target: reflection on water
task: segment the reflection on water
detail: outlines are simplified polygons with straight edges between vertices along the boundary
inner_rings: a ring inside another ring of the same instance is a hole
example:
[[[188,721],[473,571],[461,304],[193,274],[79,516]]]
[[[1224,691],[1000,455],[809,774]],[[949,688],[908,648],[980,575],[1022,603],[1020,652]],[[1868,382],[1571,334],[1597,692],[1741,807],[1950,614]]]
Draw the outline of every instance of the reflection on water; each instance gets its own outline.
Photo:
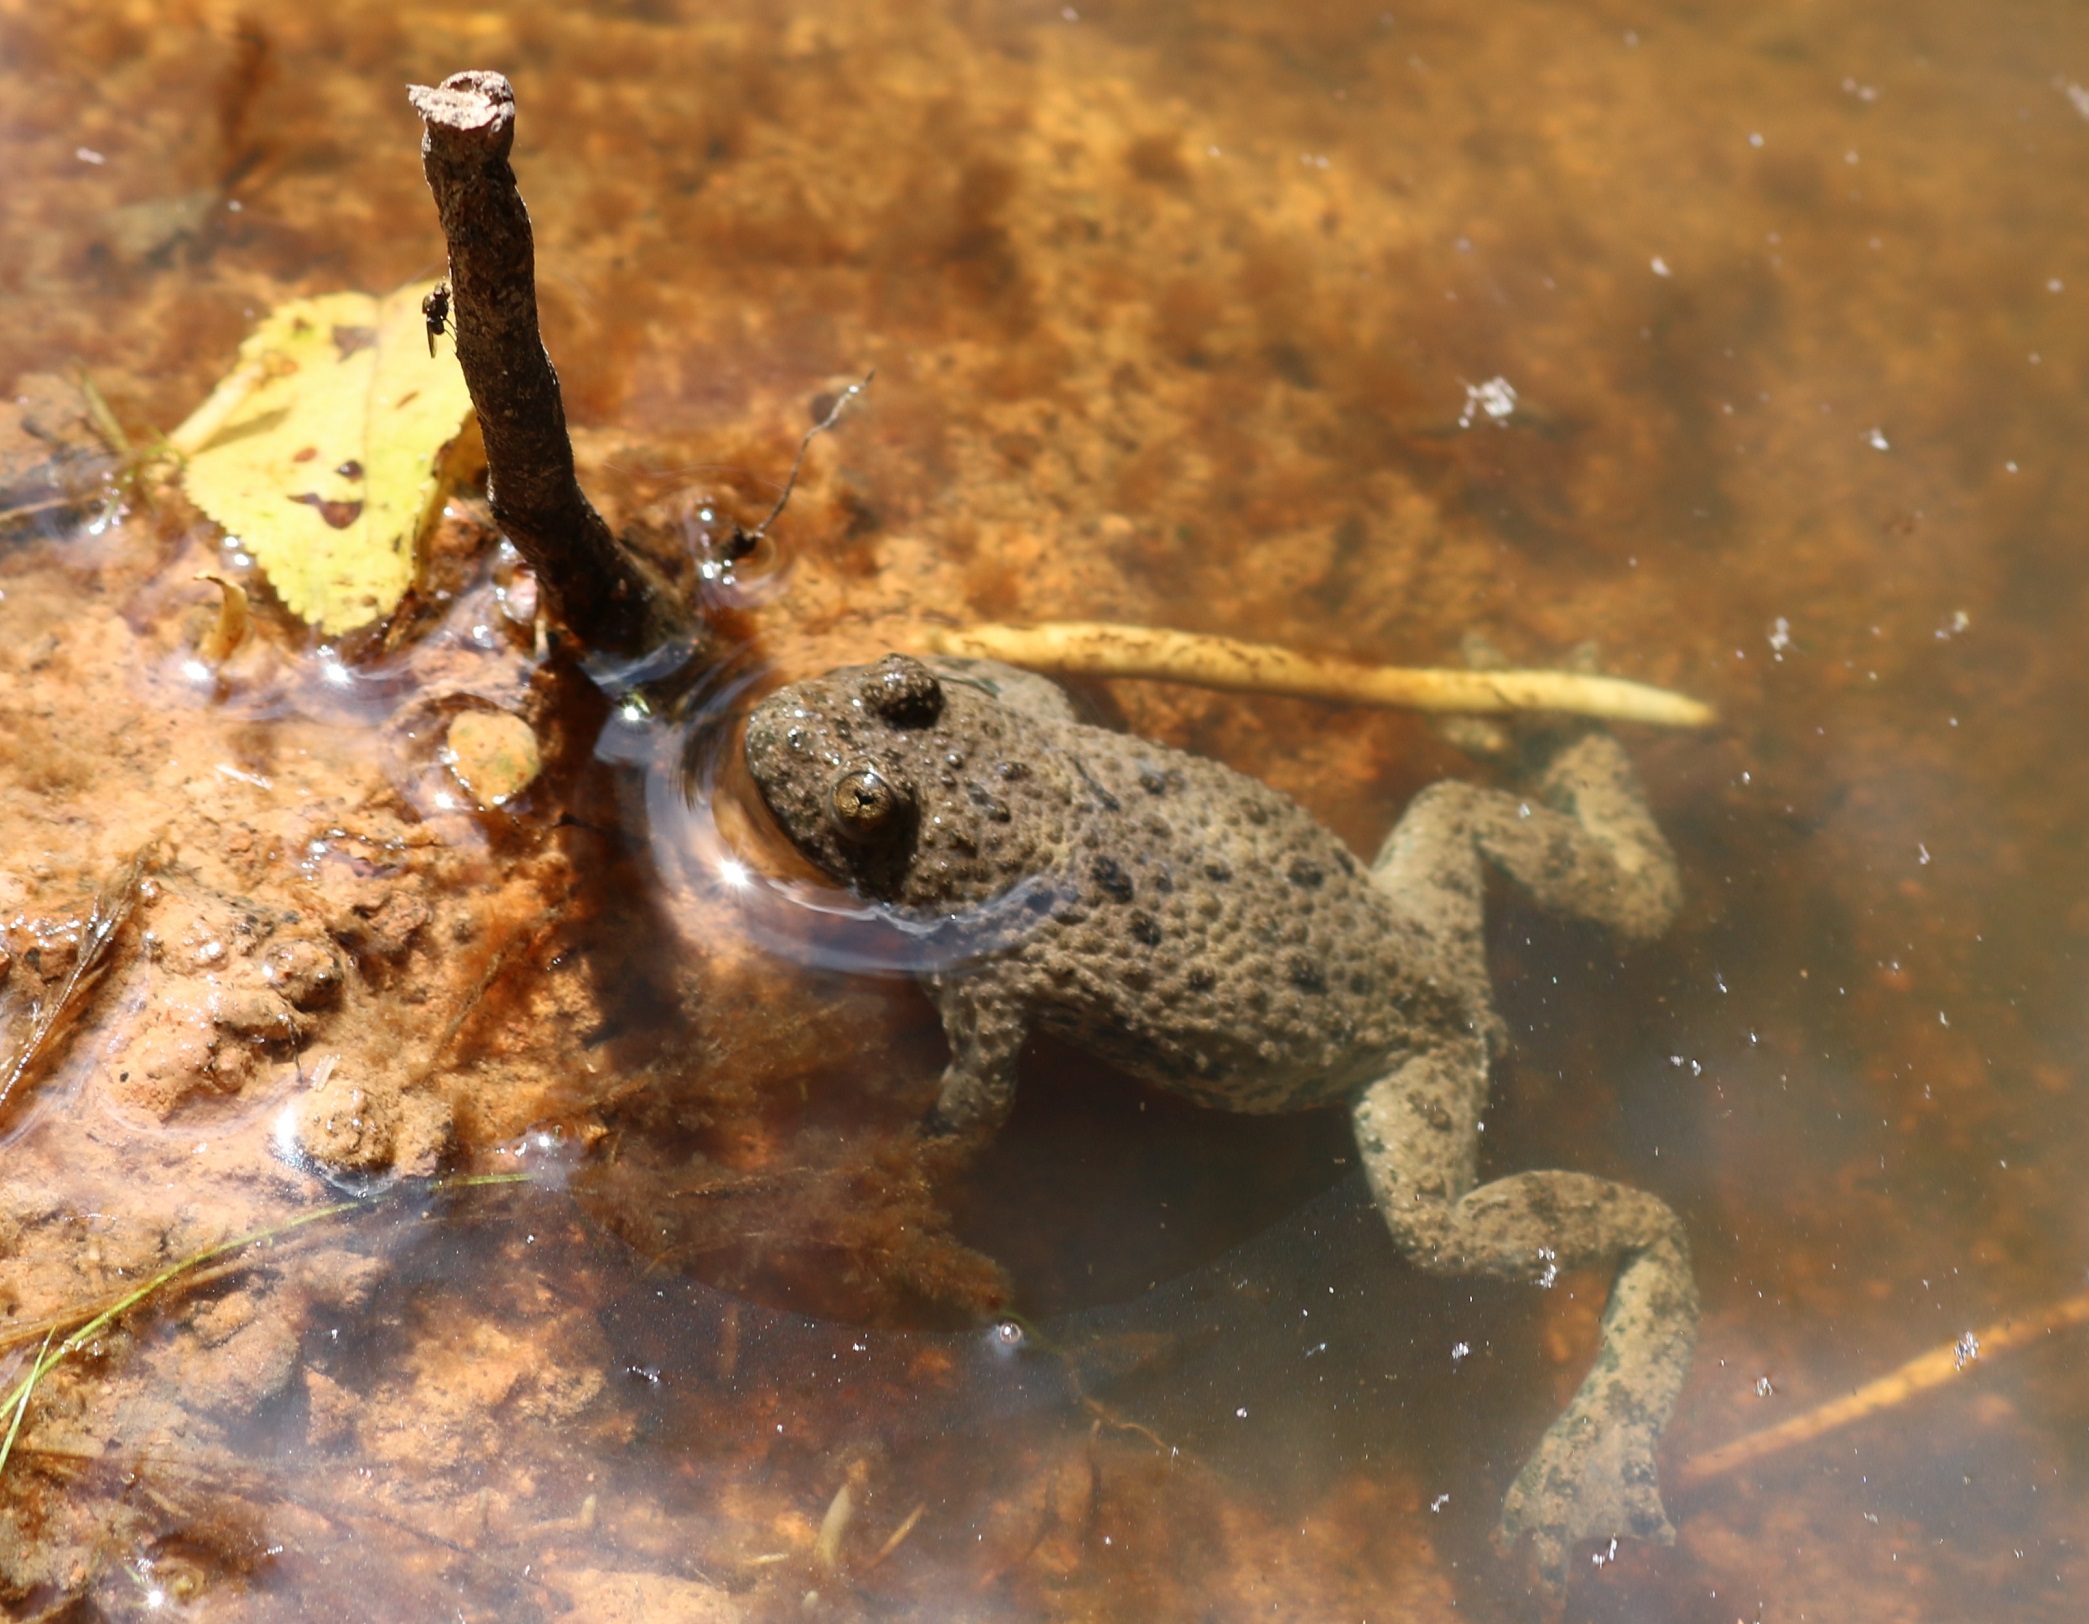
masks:
[[[1339,1114],[1241,1122],[1146,1096],[1076,1053],[1036,1047],[1010,1131],[969,1171],[925,1163],[912,1136],[945,1058],[932,1013],[904,976],[924,950],[792,868],[735,782],[725,730],[699,738],[690,813],[679,734],[627,721],[547,665],[461,517],[410,647],[313,651],[282,625],[215,689],[182,675],[195,570],[244,568],[168,500],[98,506],[111,467],[67,391],[84,364],[139,443],[202,399],[255,315],[289,293],[396,286],[440,261],[401,85],[475,63],[514,75],[547,316],[590,489],[704,589],[737,654],[697,707],[725,717],[764,685],[884,652],[923,620],[1112,618],[1424,663],[1477,627],[1532,664],[1594,636],[1609,667],[1715,700],[1716,733],[1630,740],[1689,887],[1678,930],[1635,956],[1499,896],[1489,953],[1515,1045],[1496,1069],[1482,1171],[1565,1165],[1660,1192],[1686,1218],[1706,1303],[1705,1335],[1663,1457],[1672,1485],[1700,1454],[2080,1287],[2088,864],[2081,638],[2089,21],[2050,8],[1824,1],[1724,11],[1231,0],[433,8],[354,0],[313,13],[99,3],[0,12],[0,510],[0,1000],[15,1021],[66,971],[83,898],[132,851],[166,843],[140,940],[5,1140],[0,1306],[26,1362],[48,1317],[326,1199],[268,1152],[270,1126],[326,1062],[371,1105],[371,1138],[490,1171],[531,1124],[558,1123],[581,1166],[551,1186],[389,1197],[115,1325],[47,1379],[0,1481],[0,1598],[18,1616],[412,1617],[1534,1618],[1539,1607],[1485,1544],[1506,1480],[1587,1364],[1602,1282],[1532,1288],[1432,1282],[1398,1264],[1356,1186]],[[1940,1390],[1671,1495],[1679,1547],[1582,1552],[1569,1618],[2073,1619],[2086,1578],[2079,1330],[1966,1363]],[[1424,783],[1485,772],[1416,719],[1123,683],[1082,691],[1096,716],[1265,777],[1368,852]],[[544,738],[544,782],[499,816],[451,804],[434,725],[466,701],[524,713]],[[873,364],[877,388],[812,454],[769,557],[719,569],[715,539],[765,512],[806,423]],[[279,997],[266,964],[335,960]]]
[[[1048,877],[1029,878],[999,896],[957,914],[917,915],[870,904],[824,879],[786,878],[772,872],[775,841],[739,758],[744,709],[762,677],[743,674],[710,683],[684,703],[694,711],[674,730],[653,727],[642,717],[613,719],[600,747],[606,759],[637,765],[643,780],[641,820],[661,881],[708,930],[723,928],[795,963],[867,973],[926,972],[963,962],[1019,938],[1051,904],[1056,890]]]

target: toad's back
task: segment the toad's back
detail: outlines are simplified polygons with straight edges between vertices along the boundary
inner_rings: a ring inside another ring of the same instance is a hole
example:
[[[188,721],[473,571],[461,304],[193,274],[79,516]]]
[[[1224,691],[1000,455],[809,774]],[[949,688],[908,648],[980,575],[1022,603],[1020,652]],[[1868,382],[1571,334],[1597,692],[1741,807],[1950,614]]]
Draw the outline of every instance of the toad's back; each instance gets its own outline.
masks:
[[[1344,846],[1286,796],[1212,761],[1076,722],[1055,688],[990,665],[907,691],[886,664],[801,683],[765,702],[748,725],[748,760],[764,796],[798,844],[826,870],[903,910],[959,914],[1022,890],[1021,927],[992,935],[977,957],[938,976],[939,987],[982,1011],[1056,1029],[1138,1076],[1228,1110],[1281,1111],[1337,1097],[1381,1074],[1412,1032],[1441,1029],[1452,990],[1427,985],[1425,950]],[[834,812],[839,785],[847,804],[889,792],[898,813],[870,832]]]
[[[1350,851],[1288,798],[1215,762],[1076,723],[1064,723],[1058,741],[1077,775],[1060,896],[1042,928],[1015,950],[1039,1018],[1137,1074],[1214,1105],[1241,1111],[1281,1111],[1341,1095],[1378,1074],[1417,1020],[1414,945]]]

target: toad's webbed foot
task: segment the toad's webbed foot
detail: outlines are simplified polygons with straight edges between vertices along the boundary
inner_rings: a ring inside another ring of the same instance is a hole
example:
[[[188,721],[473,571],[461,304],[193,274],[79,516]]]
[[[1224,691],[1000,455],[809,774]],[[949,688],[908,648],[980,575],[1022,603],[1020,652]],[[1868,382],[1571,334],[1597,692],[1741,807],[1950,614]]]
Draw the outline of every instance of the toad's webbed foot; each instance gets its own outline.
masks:
[[[1672,1544],[1676,1538],[1659,1493],[1654,1455],[1659,1419],[1642,1415],[1629,1420],[1606,1416],[1578,1399],[1550,1428],[1509,1489],[1494,1538],[1498,1552],[1507,1557],[1526,1540],[1541,1584],[1555,1594],[1565,1588],[1571,1555],[1580,1543],[1628,1535],[1657,1544]]]
[[[1549,1590],[1563,1585],[1572,1548],[1581,1540],[1631,1536],[1665,1543],[1674,1536],[1660,1498],[1652,1451],[1687,1373],[1698,1320],[1698,1302],[1682,1225],[1666,1204],[1650,1194],[1590,1175],[1561,1171],[1522,1172],[1476,1185],[1476,1121],[1486,1097],[1486,1051],[1477,1035],[1417,1055],[1359,1096],[1353,1110],[1356,1135],[1378,1207],[1403,1254],[1432,1273],[1546,1281],[1562,1268],[1616,1267],[1594,1366],[1563,1415],[1553,1424],[1507,1493],[1497,1540],[1507,1548],[1527,1539]]]

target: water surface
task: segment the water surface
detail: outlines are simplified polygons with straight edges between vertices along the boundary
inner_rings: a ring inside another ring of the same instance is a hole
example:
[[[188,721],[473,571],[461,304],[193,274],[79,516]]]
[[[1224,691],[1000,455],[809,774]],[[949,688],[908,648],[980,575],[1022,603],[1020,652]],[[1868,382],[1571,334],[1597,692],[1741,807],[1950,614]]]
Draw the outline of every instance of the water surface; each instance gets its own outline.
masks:
[[[2061,5],[1194,4],[392,6],[350,0],[303,17],[208,4],[8,6],[0,16],[0,351],[9,481],[44,465],[71,370],[85,366],[133,436],[178,422],[224,370],[253,316],[294,293],[395,286],[441,265],[402,85],[478,65],[513,76],[545,310],[590,487],[615,515],[694,542],[711,511],[759,514],[815,404],[875,365],[871,402],[817,449],[765,582],[728,608],[754,686],[905,644],[924,620],[1130,619],[1411,663],[1450,661],[1471,629],[1532,664],[1593,637],[1608,667],[1712,700],[1717,729],[1628,739],[1687,876],[1685,913],[1663,945],[1635,955],[1499,897],[1491,953],[1515,1047],[1497,1070],[1483,1168],[1579,1167],[1662,1193],[1689,1224],[1707,1316],[1666,1468],[2081,1288],[2085,942],[2082,370],[2089,355],[2089,22]],[[1340,1115],[1236,1122],[1150,1099],[1068,1050],[1031,1053],[1017,1119],[983,1167],[939,1181],[889,1153],[943,1063],[932,1013],[902,977],[732,934],[733,913],[652,864],[642,769],[601,705],[474,641],[469,568],[446,630],[347,705],[283,626],[285,670],[246,708],[165,679],[216,539],[191,514],[134,502],[113,517],[16,521],[0,555],[0,900],[18,1000],[37,929],[55,941],[118,856],[172,829],[163,957],[123,972],[6,1145],[5,1314],[23,1322],[323,1196],[267,1157],[268,1125],[328,1046],[424,1055],[470,1165],[576,1168],[529,1187],[395,1202],[125,1330],[34,1412],[8,1476],[0,1591],[24,1617],[179,1608],[214,1617],[1531,1618],[1537,1607],[1485,1548],[1502,1488],[1589,1358],[1603,1281],[1539,1290],[1429,1280],[1399,1264],[1360,1196]],[[2081,1332],[2063,1330],[1872,1418],[1671,1495],[1678,1548],[1584,1553],[1568,1616],[1615,1620],[2076,1618],[2084,1581]],[[1486,771],[1420,719],[1121,682],[1081,690],[1097,716],[1266,777],[1369,853],[1420,785]],[[176,1099],[142,1093],[124,1057],[179,1049],[166,978],[210,972],[180,921],[264,892],[279,911],[359,909],[370,972],[311,1053],[266,1045]],[[541,716],[554,761],[543,796],[505,824],[435,816],[414,795],[441,684]],[[409,874],[444,899],[412,930],[378,891]],[[847,1484],[852,1512],[832,1549],[818,1535]]]

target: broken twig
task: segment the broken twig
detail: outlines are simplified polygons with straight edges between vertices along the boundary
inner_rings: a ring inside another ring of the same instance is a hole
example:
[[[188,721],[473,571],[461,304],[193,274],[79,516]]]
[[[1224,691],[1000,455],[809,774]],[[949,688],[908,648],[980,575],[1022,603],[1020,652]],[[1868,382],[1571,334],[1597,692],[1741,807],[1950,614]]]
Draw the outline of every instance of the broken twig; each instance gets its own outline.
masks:
[[[875,1569],[893,1554],[912,1532],[927,1510],[927,1501],[922,1501],[916,1505],[875,1553],[857,1569],[858,1578]]]
[[[0,1071],[0,1110],[7,1106],[22,1083],[47,1059],[61,1031],[77,1016],[108,965],[111,949],[135,906],[144,874],[157,849],[150,843],[127,860],[101,888],[82,927],[73,962],[56,995],[36,1005],[28,1034]]]
[[[1686,1460],[1677,1476],[1678,1487],[1696,1486],[1905,1402],[1962,1374],[1974,1361],[2043,1339],[2065,1328],[2089,1323],[2089,1291],[2057,1302],[2036,1313],[1963,1335],[1953,1344],[1927,1352],[1850,1393],[1769,1428],[1742,1437]]]
[[[198,656],[211,667],[222,665],[243,644],[250,627],[250,610],[248,597],[242,586],[229,578],[209,571],[197,573],[194,580],[211,582],[219,589],[220,599],[213,622],[200,637],[197,648]]]
[[[1128,625],[1068,622],[1024,627],[985,625],[963,629],[929,628],[923,639],[933,653],[996,659],[1022,666],[1086,675],[1156,679],[1213,688],[1443,713],[1486,714],[1550,711],[1676,727],[1704,727],[1716,717],[1710,706],[1673,692],[1617,678],[1547,670],[1457,670],[1379,667],[1224,638]]]
[[[592,652],[626,656],[646,655],[689,635],[691,629],[668,590],[638,558],[620,545],[578,484],[558,379],[538,331],[532,228],[508,160],[513,141],[515,110],[512,88],[501,74],[476,70],[453,74],[436,87],[409,86],[409,97],[424,120],[423,167],[438,208],[449,257],[449,308],[457,354],[482,428],[493,514],[533,567],[554,613]]]

